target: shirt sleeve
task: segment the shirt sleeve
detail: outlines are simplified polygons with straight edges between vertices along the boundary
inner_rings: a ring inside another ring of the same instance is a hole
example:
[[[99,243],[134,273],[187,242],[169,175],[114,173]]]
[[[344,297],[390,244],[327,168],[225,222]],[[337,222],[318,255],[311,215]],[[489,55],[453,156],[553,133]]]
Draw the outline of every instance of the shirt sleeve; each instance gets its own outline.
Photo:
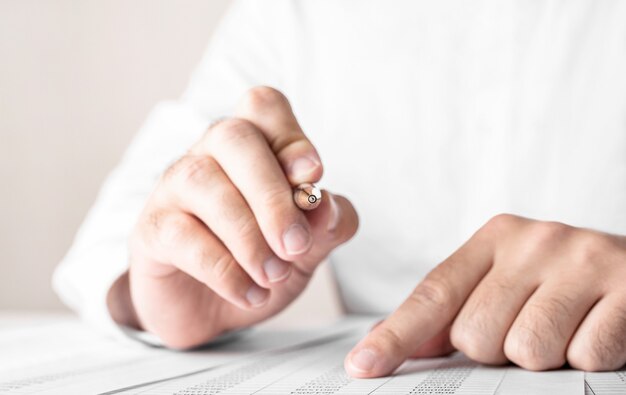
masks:
[[[110,334],[129,334],[128,328],[120,328],[111,318],[106,303],[107,294],[111,286],[128,268],[128,255],[127,240],[148,196],[163,171],[189,148],[204,132],[213,120],[231,115],[237,101],[246,90],[255,85],[269,85],[281,88],[279,51],[276,47],[279,24],[275,19],[275,9],[281,1],[238,0],[234,2],[220,24],[185,92],[179,100],[160,103],[154,108],[128,148],[121,161],[106,179],[95,202],[78,232],[70,250],[56,269],[53,278],[53,287],[63,302],[78,313],[83,319]]]

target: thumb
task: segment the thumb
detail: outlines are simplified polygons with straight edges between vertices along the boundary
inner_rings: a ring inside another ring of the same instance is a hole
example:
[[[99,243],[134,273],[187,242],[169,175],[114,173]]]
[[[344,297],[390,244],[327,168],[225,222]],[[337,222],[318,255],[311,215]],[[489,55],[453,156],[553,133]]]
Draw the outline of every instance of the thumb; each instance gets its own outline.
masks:
[[[319,206],[314,210],[309,211],[305,213],[311,227],[313,240],[313,246],[306,255],[300,261],[296,263],[301,269],[308,273],[312,273],[320,262],[336,247],[352,238],[355,234],[358,228],[359,220],[357,212],[349,200],[342,196],[333,194],[327,190],[323,190],[321,202]]]

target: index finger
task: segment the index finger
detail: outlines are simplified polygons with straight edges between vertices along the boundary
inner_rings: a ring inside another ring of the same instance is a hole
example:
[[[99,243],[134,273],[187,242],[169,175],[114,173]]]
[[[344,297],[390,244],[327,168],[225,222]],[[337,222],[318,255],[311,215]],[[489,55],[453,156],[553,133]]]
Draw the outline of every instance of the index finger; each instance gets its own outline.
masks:
[[[291,185],[295,186],[302,183],[313,183],[320,180],[323,170],[320,158],[313,145],[303,132],[295,116],[287,98],[279,91],[270,87],[260,86],[251,89],[247,92],[237,109],[236,116],[252,123],[262,131],[285,173]]]
[[[429,273],[397,310],[369,333],[346,357],[345,366],[348,373],[355,377],[377,377],[390,374],[418,349],[422,345],[446,328],[452,321],[462,306],[465,300],[491,267],[493,255],[492,242],[480,231],[453,254]]]

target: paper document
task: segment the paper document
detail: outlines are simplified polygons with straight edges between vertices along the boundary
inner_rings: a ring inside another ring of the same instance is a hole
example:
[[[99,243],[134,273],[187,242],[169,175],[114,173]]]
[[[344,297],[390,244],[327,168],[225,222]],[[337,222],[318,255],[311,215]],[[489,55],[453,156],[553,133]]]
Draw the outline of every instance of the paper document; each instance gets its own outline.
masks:
[[[184,395],[217,394],[291,394],[295,395],[314,394],[530,394],[569,395],[586,394],[626,394],[625,372],[587,373],[587,384],[583,372],[568,369],[545,372],[531,372],[513,366],[489,367],[475,363],[458,353],[448,357],[407,361],[393,376],[374,379],[353,379],[346,375],[342,365],[345,355],[367,331],[372,320],[348,319],[326,330],[299,332],[254,331],[231,343],[189,352],[178,352],[148,347],[130,342],[126,344],[99,336],[76,321],[60,322],[28,328],[0,328],[0,394],[179,394]]]
[[[470,395],[493,394],[584,394],[584,373],[571,370],[544,372],[529,372],[513,367],[487,367],[477,364],[458,354],[446,358],[424,359],[406,362],[393,376],[374,379],[353,379],[347,376],[343,368],[343,358],[360,337],[361,333],[353,333],[321,340],[310,344],[278,352],[265,353],[197,374],[122,392],[120,394],[150,394],[157,395],[174,394],[185,395],[218,394],[298,395],[313,394],[466,394]],[[528,379],[532,382],[532,392],[528,391]]]
[[[311,332],[277,331],[253,333],[224,346],[188,352],[181,352],[149,347],[134,341],[121,342],[104,337],[75,319],[41,323],[31,326],[0,328],[0,394],[49,394],[78,395],[104,393],[192,373],[230,362],[258,352],[296,345],[324,334],[319,331]]]
[[[626,370],[614,372],[592,372],[586,373],[586,395],[622,395],[626,394]]]

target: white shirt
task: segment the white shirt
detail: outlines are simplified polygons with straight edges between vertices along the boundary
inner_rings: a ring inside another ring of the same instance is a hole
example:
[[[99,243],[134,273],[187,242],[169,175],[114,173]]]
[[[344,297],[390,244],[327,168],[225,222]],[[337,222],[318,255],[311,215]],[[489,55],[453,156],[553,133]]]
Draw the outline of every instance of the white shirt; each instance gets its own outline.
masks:
[[[231,115],[235,104],[247,89],[256,85],[271,85],[286,93],[304,129],[320,152],[326,172],[320,185],[350,198],[360,214],[361,224],[356,238],[330,256],[348,312],[386,313],[396,307],[429,270],[450,254],[493,215],[505,212],[626,235],[626,1],[510,1],[320,0],[240,0],[232,6],[181,100],[162,103],[153,110],[123,159],[105,183],[70,252],[56,271],[53,285],[64,301],[87,319],[103,327],[114,328],[105,305],[105,295],[115,279],[128,268],[126,241],[141,209],[161,172],[199,138],[212,120]]]

